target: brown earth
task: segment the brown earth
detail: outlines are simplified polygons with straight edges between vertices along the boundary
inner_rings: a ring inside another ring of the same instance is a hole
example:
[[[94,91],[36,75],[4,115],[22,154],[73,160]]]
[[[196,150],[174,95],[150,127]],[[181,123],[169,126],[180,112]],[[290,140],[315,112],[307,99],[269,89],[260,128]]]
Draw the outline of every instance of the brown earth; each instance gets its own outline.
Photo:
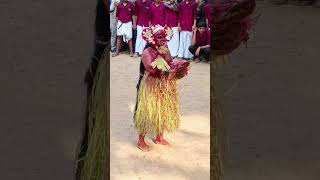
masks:
[[[209,85],[210,76],[208,63],[193,63],[191,69],[190,74],[180,81],[180,87],[182,119],[181,128],[175,133],[165,134],[165,136],[171,144],[171,147],[164,147],[153,143],[151,139],[146,142],[152,147],[151,151],[146,153],[141,151],[136,147],[137,135],[133,126],[133,113],[136,97],[136,86],[139,74],[139,69],[140,59],[136,58],[130,58],[126,53],[111,59],[111,128],[111,158],[110,162],[111,166],[111,180],[148,180],[161,179],[180,180],[209,179],[210,159],[210,133],[209,96],[210,92]]]

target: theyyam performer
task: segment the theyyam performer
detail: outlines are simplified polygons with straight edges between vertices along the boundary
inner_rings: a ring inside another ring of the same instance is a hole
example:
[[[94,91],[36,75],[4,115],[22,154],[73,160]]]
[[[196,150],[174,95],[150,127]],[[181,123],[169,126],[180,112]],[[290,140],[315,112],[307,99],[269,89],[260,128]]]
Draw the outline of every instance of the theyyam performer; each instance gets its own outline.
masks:
[[[137,97],[137,101],[134,114],[134,125],[139,135],[137,147],[143,151],[149,151],[150,147],[145,143],[145,135],[155,135],[154,143],[158,144],[167,145],[170,144],[163,137],[163,132],[173,132],[180,126],[180,117],[179,98],[177,86],[178,86],[178,80],[182,78],[187,74],[190,67],[190,62],[181,59],[173,60],[167,46],[167,42],[171,40],[173,32],[170,27],[153,26],[144,30],[143,31],[143,37],[148,43],[142,54],[140,68],[140,78],[137,86],[138,92]]]

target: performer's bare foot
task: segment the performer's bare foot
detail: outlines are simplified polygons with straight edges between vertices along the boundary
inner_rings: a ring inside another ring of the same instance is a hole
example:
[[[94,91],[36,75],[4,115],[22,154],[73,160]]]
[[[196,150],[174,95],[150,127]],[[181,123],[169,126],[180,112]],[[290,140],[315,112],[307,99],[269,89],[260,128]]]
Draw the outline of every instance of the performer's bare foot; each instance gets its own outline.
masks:
[[[137,145],[138,148],[144,152],[146,152],[150,151],[150,147],[147,145],[144,139],[145,136],[143,135],[139,135],[139,139]]]
[[[164,139],[162,134],[158,135],[157,135],[154,141],[156,144],[166,145],[170,145],[168,141]]]

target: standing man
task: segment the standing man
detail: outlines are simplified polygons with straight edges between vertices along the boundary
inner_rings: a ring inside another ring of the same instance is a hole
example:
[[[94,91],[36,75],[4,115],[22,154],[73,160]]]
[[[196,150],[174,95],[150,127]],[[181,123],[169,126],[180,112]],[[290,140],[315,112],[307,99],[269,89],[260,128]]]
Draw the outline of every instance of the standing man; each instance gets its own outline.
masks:
[[[164,4],[166,8],[165,17],[165,26],[169,26],[172,30],[173,31],[173,35],[172,39],[168,42],[168,47],[170,51],[171,56],[174,58],[178,56],[179,44],[179,39],[178,20],[178,9],[177,5],[176,0],[169,0],[171,1],[167,2]]]
[[[137,35],[135,45],[135,57],[137,57],[141,55],[145,47],[147,42],[143,39],[142,34],[143,29],[144,29],[150,26],[151,22],[151,4],[152,4],[151,0],[137,0],[135,3],[135,10],[133,20],[133,27],[136,28],[137,31]]]
[[[208,28],[209,32],[210,31],[212,23],[211,12],[210,2],[209,4],[207,0],[205,0],[205,15]]]
[[[194,0],[184,0],[178,5],[179,15],[179,21],[178,25],[180,33],[180,42],[179,46],[178,57],[184,59],[191,60],[193,57],[192,53],[189,51],[189,47],[190,47],[192,43],[192,39],[193,31],[196,27],[196,23],[197,23],[196,19],[197,15],[197,6]]]
[[[205,0],[199,0],[195,1],[197,2],[197,22],[200,23],[198,22],[203,21],[207,22],[206,15],[205,7],[206,3],[205,5]]]
[[[117,20],[116,16],[116,12],[117,6],[119,2],[118,0],[111,0],[110,7],[110,22],[111,38],[111,52],[115,52],[116,50],[117,31],[116,24]]]
[[[154,3],[152,3],[151,8],[151,22],[152,26],[160,25],[160,26],[164,27],[165,23],[165,7],[163,2],[161,1],[163,0],[154,0]]]
[[[90,138],[90,133],[93,128],[91,125],[92,121],[90,120],[94,119],[94,123],[101,122],[100,120],[105,120],[103,116],[95,117],[90,117],[90,99],[92,99],[93,95],[92,89],[95,89],[94,85],[94,80],[97,76],[98,73],[96,73],[100,63],[103,55],[108,44],[108,40],[110,37],[109,28],[110,24],[109,19],[109,7],[110,5],[107,0],[97,0],[96,10],[95,25],[95,43],[94,52],[91,58],[90,66],[86,72],[85,76],[86,92],[86,100],[85,109],[84,126],[82,130],[81,138],[79,146],[78,146],[75,164],[75,179],[79,180],[83,179],[82,176],[91,177],[97,177],[99,180],[104,178],[101,172],[107,171],[104,164],[108,162],[106,159],[102,158],[104,154],[96,154],[93,156],[87,155],[91,153],[90,148],[95,141]],[[99,160],[96,164],[96,171],[88,171],[86,164],[91,161],[97,162],[91,158],[96,158],[96,156]],[[101,138],[102,141],[97,142],[101,144],[105,144],[106,142],[102,140],[104,138]],[[105,74],[104,72],[100,74]]]
[[[133,57],[132,37],[132,31],[133,27],[132,24],[132,20],[134,9],[134,5],[130,2],[127,0],[123,0],[118,4],[117,9],[116,16],[118,20],[117,21],[117,38],[116,51],[113,55],[113,57],[114,57],[120,54],[119,53],[122,41],[123,41],[126,43],[128,43],[130,52],[130,57]]]

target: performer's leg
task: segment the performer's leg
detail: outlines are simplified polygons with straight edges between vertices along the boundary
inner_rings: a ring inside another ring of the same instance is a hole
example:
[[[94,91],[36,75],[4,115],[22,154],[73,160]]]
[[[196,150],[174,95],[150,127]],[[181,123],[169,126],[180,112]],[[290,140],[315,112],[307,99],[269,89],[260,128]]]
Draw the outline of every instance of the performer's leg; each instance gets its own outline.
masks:
[[[145,135],[143,134],[139,134],[139,139],[138,140],[137,147],[141,150],[145,152],[150,151],[150,147],[146,144],[145,139]]]
[[[169,142],[163,138],[163,133],[158,133],[158,134],[155,139],[154,142],[157,144],[165,145],[169,145]]]

